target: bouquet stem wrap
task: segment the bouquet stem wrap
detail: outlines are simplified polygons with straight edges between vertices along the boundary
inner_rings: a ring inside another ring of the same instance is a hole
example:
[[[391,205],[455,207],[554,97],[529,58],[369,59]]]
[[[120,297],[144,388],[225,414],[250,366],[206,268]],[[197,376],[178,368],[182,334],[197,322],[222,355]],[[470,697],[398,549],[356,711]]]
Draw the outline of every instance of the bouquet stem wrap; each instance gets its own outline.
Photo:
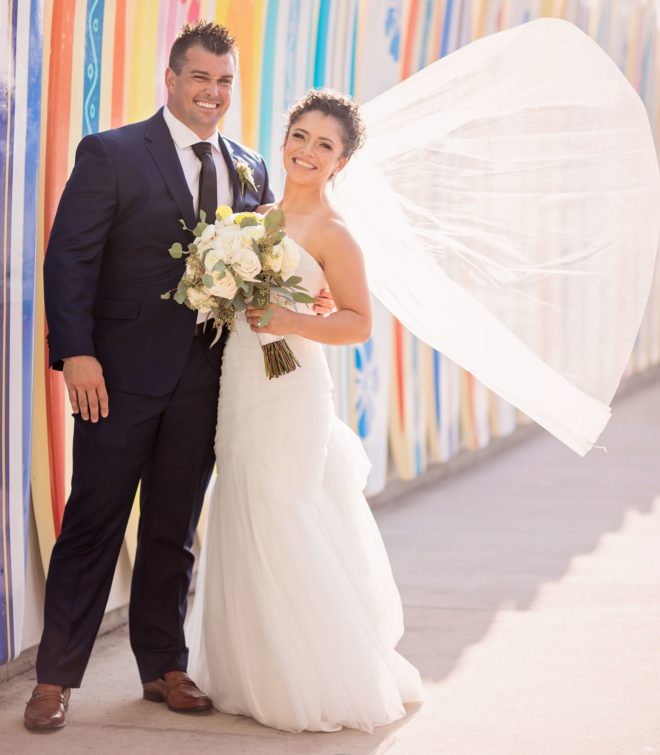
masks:
[[[301,366],[286,341],[283,337],[270,334],[258,334],[264,358],[264,365],[267,377],[270,379],[280,377],[294,371],[296,368]]]
[[[263,353],[265,372],[269,379],[277,378],[294,371],[297,367],[301,366],[284,338],[276,335],[265,333],[259,333],[258,336]],[[271,299],[269,289],[260,289],[255,293],[252,303],[255,307],[267,309]],[[266,324],[267,313],[262,319],[261,326]]]

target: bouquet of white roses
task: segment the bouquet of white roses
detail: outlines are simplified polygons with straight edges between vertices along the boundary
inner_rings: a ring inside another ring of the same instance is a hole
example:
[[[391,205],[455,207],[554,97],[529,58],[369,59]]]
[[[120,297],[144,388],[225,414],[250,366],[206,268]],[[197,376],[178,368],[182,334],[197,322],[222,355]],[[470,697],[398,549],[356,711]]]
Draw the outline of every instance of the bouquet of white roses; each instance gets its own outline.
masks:
[[[252,212],[234,214],[229,206],[218,207],[214,224],[208,224],[202,211],[200,223],[193,229],[188,229],[182,220],[183,227],[193,233],[194,239],[185,251],[180,243],[173,244],[169,251],[174,259],[187,255],[185,272],[175,290],[161,295],[163,299],[173,298],[175,302],[206,313],[217,329],[216,342],[224,325],[232,330],[238,312],[245,310],[248,303],[257,308],[266,310],[259,324],[263,328],[273,316],[268,307],[271,301],[285,306],[299,303],[313,303],[314,299],[299,285],[302,279],[294,274],[299,262],[299,249],[284,233],[284,213],[280,210],[271,210],[264,215]],[[265,370],[269,378],[278,377],[294,370],[300,365],[283,337],[266,334],[259,334],[264,357]]]

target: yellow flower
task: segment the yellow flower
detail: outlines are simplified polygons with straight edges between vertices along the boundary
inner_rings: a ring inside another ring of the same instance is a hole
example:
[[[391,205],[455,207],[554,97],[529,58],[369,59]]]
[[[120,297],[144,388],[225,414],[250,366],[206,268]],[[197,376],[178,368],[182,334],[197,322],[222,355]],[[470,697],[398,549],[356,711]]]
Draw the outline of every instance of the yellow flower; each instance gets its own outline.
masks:
[[[263,222],[262,221],[262,216],[257,213],[253,212],[243,212],[237,214],[234,218],[234,223],[239,225],[246,218],[252,218],[259,223]]]
[[[220,205],[216,211],[216,220],[224,221],[228,217],[232,214],[232,208],[226,205]]]

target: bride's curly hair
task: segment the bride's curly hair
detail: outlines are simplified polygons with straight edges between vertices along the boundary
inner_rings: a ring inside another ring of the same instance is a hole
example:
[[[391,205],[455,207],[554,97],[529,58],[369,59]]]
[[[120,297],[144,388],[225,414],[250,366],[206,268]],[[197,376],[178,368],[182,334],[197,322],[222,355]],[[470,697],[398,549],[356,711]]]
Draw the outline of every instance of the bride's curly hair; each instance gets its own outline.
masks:
[[[291,128],[305,113],[316,111],[336,119],[342,127],[344,148],[342,156],[348,158],[365,143],[365,129],[357,103],[347,96],[330,89],[312,89],[294,104],[288,113],[286,136],[287,138]]]

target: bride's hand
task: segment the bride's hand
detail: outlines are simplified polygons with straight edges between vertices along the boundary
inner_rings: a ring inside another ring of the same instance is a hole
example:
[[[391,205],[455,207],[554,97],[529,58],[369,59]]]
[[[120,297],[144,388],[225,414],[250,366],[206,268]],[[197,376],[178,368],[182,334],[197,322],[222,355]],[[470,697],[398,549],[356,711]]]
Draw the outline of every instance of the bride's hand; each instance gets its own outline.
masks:
[[[323,288],[320,292],[316,299],[316,302],[313,306],[314,312],[319,315],[327,315],[333,312],[336,308],[335,301],[329,288]]]
[[[259,309],[248,306],[246,313],[246,318],[251,327],[252,331],[259,333],[266,333],[279,336],[285,336],[294,332],[294,325],[296,313],[284,307],[272,303],[265,309]],[[268,324],[258,328],[258,324],[261,320],[264,314],[269,310],[272,312],[272,316]]]

